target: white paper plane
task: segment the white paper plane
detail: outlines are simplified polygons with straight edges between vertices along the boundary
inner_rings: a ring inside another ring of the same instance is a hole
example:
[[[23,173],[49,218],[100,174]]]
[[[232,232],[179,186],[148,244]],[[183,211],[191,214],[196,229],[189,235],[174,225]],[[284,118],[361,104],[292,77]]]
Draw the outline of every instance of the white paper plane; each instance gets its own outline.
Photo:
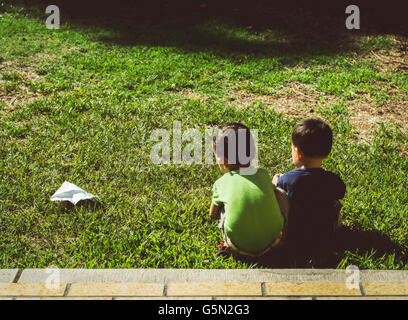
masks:
[[[64,181],[64,182],[60,188],[51,196],[51,201],[68,201],[74,204],[74,205],[78,203],[80,200],[91,199],[95,197],[99,197],[90,193],[87,192],[75,185],[67,181]]]

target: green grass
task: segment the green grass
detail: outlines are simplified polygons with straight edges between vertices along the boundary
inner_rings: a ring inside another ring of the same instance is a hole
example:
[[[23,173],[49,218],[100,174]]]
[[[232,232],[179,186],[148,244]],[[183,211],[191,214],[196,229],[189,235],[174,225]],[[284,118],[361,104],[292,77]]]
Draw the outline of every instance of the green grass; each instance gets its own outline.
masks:
[[[238,120],[259,132],[259,163],[272,174],[294,169],[290,159],[290,133],[298,119],[284,117],[258,101],[249,108],[237,108],[225,101],[229,88],[239,88],[255,94],[275,94],[291,83],[300,83],[339,100],[333,104],[314,106],[317,113],[329,121],[335,133],[335,143],[331,155],[324,163],[325,168],[339,174],[348,186],[342,211],[343,219],[357,229],[378,231],[404,247],[408,242],[408,183],[406,179],[408,160],[401,152],[408,149],[408,136],[391,123],[382,123],[371,141],[358,143],[353,137],[348,101],[366,96],[374,106],[407,98],[408,76],[402,72],[380,73],[374,63],[356,59],[353,54],[391,48],[393,40],[380,36],[366,38],[347,50],[334,52],[325,47],[294,47],[288,50],[276,43],[286,35],[270,30],[258,33],[215,18],[198,25],[194,34],[209,32],[206,46],[182,42],[185,31],[144,30],[138,40],[113,41],[124,36],[117,30],[64,23],[59,30],[47,30],[42,20],[29,16],[23,9],[4,7],[0,19],[0,61],[11,63],[0,74],[1,92],[9,96],[24,96],[27,100],[18,99],[11,111],[3,101],[0,105],[0,268],[32,268],[52,265],[67,268],[247,268],[252,266],[232,259],[222,260],[213,257],[221,237],[215,223],[209,221],[208,214],[212,185],[221,174],[215,165],[153,165],[149,156],[154,142],[149,140],[152,130],[162,128],[171,130],[174,121],[182,121],[182,129],[197,128],[204,132],[205,127]],[[407,269],[407,265],[391,252],[381,257],[358,251],[341,253],[339,269],[353,263],[362,268]],[[49,200],[65,179],[100,197],[99,205],[69,206]],[[183,90],[193,91],[207,100],[178,94]],[[388,95],[387,88],[398,88],[398,95]],[[222,46],[223,42],[233,43],[228,49]],[[166,38],[167,45],[159,44]],[[36,99],[27,99],[36,94]]]

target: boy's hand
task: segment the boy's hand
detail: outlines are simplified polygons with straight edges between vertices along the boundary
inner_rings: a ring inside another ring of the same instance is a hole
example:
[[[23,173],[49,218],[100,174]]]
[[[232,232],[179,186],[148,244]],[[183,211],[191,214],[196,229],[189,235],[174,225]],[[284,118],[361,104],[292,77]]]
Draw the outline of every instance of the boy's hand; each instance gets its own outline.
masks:
[[[280,173],[276,174],[275,174],[272,180],[272,182],[276,187],[279,178],[282,174]]]

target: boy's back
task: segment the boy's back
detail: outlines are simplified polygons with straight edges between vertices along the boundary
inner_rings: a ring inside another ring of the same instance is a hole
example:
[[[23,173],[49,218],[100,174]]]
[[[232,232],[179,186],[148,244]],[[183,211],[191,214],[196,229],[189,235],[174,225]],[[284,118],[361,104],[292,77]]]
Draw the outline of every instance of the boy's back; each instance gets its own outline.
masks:
[[[320,168],[304,168],[292,170],[281,176],[278,181],[278,186],[286,191],[293,204],[296,204],[304,208],[309,208],[314,210],[332,205],[333,201],[340,199],[344,197],[346,188],[344,183],[338,175]]]
[[[213,202],[217,205],[224,204],[225,216],[224,228],[227,235],[236,246],[248,252],[260,252],[273,242],[283,229],[284,220],[274,193],[275,187],[272,185],[270,177],[267,172],[263,169],[258,168],[257,172],[252,175],[240,175],[238,171],[231,171],[226,173],[214,183],[213,192]]]
[[[335,227],[339,220],[340,213],[338,200],[344,197],[346,188],[344,183],[336,174],[322,169],[322,161],[329,156],[333,142],[333,133],[329,125],[319,118],[311,118],[300,121],[294,128],[291,135],[292,162],[298,168],[283,175],[275,174],[273,182],[288,193],[291,207],[288,220],[288,241],[296,252],[306,256],[329,249],[332,241]]]
[[[299,248],[323,246],[329,237],[338,218],[338,211],[335,206],[335,201],[343,198],[346,190],[346,186],[339,176],[329,171],[319,168],[303,168],[293,170],[281,176],[278,180],[277,186],[285,190],[290,198],[291,208],[289,216],[289,236],[293,244]]]

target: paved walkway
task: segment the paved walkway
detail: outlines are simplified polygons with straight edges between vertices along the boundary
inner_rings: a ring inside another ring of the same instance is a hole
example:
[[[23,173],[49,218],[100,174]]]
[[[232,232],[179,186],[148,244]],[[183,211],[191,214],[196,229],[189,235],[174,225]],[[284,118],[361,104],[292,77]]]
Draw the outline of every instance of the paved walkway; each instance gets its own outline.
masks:
[[[408,299],[408,271],[352,271],[348,273],[344,270],[322,269],[264,269],[236,270],[162,269],[0,269],[0,300],[39,299],[82,299],[123,300],[163,299],[182,300],[186,299],[219,300],[231,299],[256,300],[276,300],[299,299],[309,300],[334,299]]]

